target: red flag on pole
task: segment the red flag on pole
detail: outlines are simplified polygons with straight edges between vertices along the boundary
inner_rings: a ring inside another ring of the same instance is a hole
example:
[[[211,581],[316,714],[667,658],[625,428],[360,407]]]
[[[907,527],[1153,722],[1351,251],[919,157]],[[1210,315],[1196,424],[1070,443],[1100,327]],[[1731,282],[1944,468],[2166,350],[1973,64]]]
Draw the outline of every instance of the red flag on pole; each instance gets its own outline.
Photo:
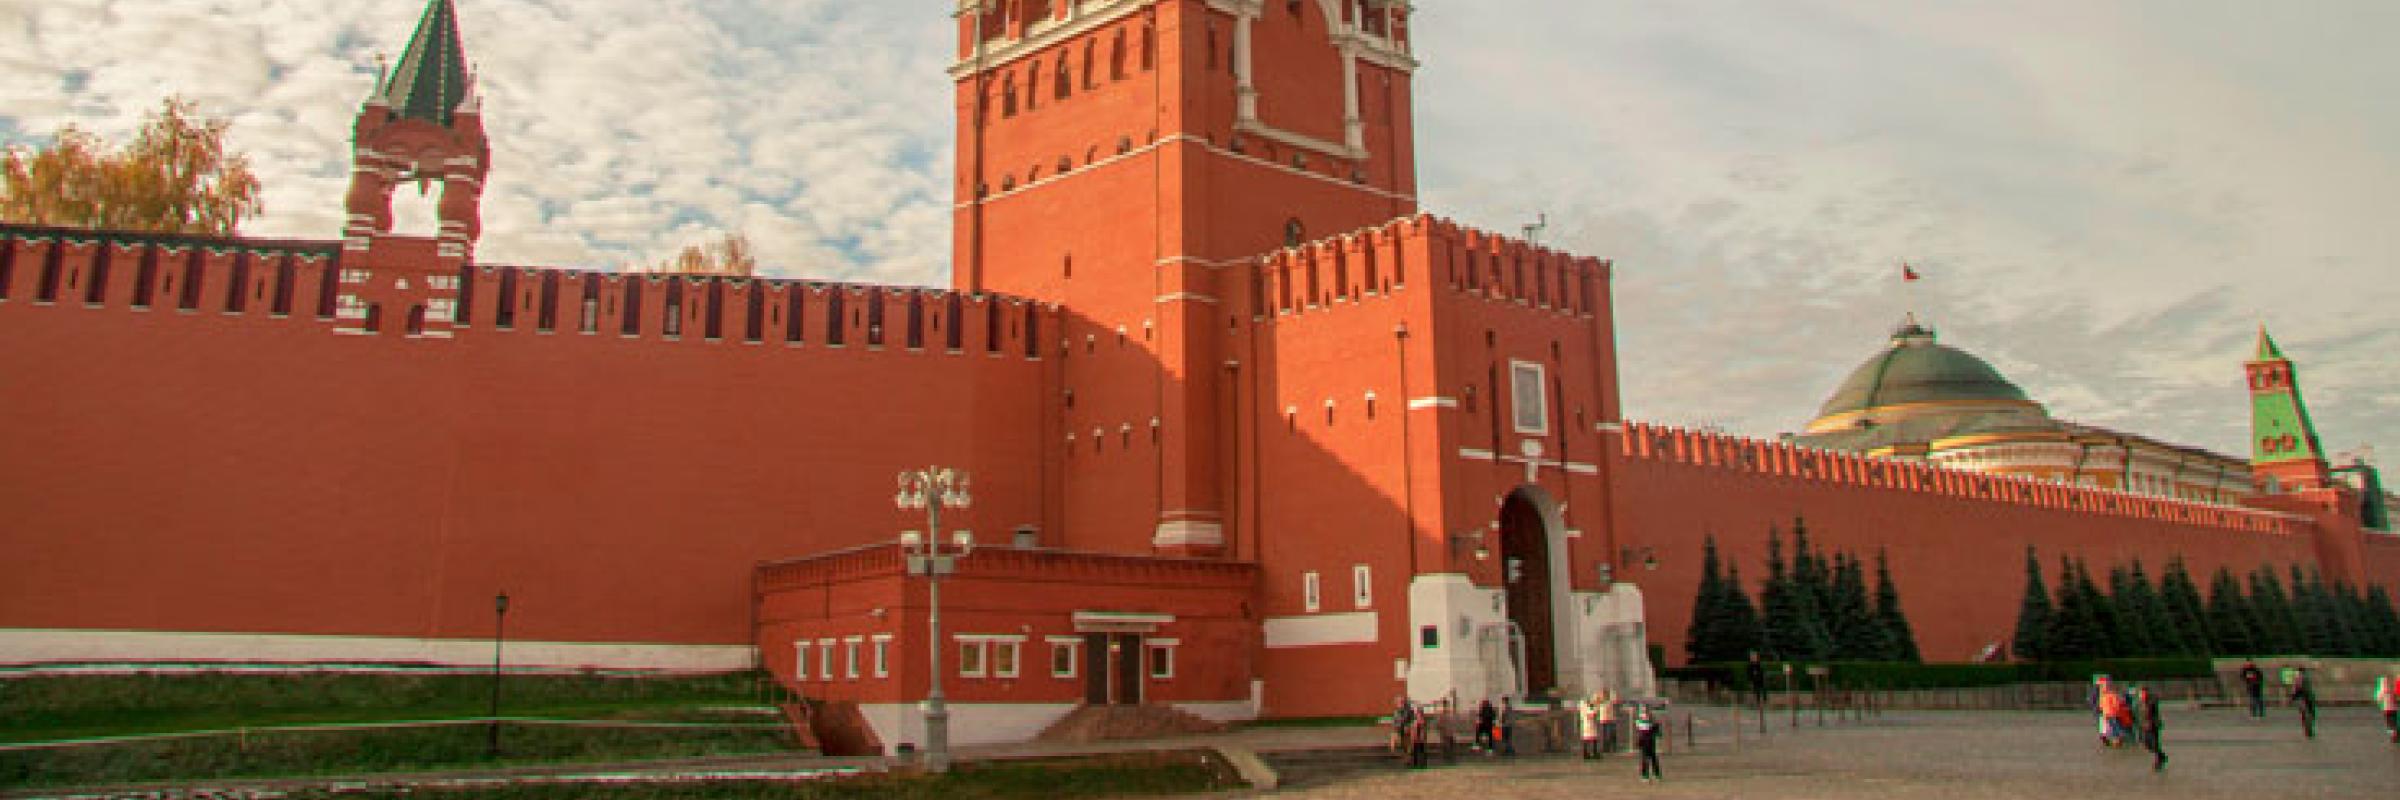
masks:
[[[1903,262],[1902,265],[1904,282],[1914,282],[1921,279],[1921,275],[1907,262]]]

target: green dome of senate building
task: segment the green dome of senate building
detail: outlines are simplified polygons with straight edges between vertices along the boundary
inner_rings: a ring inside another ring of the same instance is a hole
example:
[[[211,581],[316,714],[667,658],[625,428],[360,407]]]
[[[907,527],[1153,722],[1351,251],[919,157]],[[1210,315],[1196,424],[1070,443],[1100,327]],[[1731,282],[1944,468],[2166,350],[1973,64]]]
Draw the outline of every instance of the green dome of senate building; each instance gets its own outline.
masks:
[[[1814,433],[1853,427],[1870,418],[1896,414],[1912,417],[1927,413],[2009,410],[2014,418],[2030,411],[2035,418],[2047,417],[2025,392],[1982,359],[1962,350],[1937,343],[1935,334],[1912,317],[1892,335],[1891,344],[1854,369],[1825,402],[1807,429]]]

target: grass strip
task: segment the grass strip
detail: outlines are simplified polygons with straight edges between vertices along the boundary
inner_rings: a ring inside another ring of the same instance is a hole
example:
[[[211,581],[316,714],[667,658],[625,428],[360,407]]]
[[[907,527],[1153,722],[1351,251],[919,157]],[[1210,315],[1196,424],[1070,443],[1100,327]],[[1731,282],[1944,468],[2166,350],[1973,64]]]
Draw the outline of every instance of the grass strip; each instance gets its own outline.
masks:
[[[956,771],[939,776],[889,774],[830,776],[815,780],[769,779],[662,779],[610,781],[564,780],[494,784],[481,782],[456,786],[426,785],[365,791],[345,790],[341,797],[471,798],[497,800],[663,800],[686,798],[806,800],[1072,800],[1124,796],[1157,797],[1224,791],[1244,786],[1230,769],[1206,754],[1180,752],[1137,754],[1087,759],[961,765]],[[330,798],[334,793],[300,792],[294,798]]]
[[[327,729],[255,732],[239,736],[156,740],[55,749],[0,752],[0,786],[40,787],[379,773],[539,764],[688,758],[787,752],[793,745],[787,730],[749,727],[606,728],[504,724],[501,760],[487,759],[488,726],[469,724],[401,728]]]

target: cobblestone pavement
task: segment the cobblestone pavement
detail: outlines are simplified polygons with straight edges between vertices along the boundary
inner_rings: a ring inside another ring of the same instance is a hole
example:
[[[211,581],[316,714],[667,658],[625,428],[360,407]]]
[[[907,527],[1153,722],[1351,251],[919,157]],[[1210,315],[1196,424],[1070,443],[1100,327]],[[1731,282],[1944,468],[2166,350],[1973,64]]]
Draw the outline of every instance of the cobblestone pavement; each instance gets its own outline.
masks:
[[[2088,714],[2057,712],[1894,712],[1876,720],[1816,726],[1810,717],[1795,731],[1784,716],[1774,717],[1762,744],[1753,717],[1737,750],[1723,723],[1729,711],[1698,711],[1720,722],[1696,728],[1704,732],[1697,747],[1687,747],[1677,732],[1676,751],[1663,757],[1667,780],[1654,784],[1637,781],[1637,761],[1623,753],[1593,763],[1553,755],[1502,764],[1467,755],[1455,766],[1414,772],[1384,771],[1289,788],[1271,797],[1361,800],[1637,797],[1674,798],[2037,798],[2044,800],[2152,798],[2270,800],[2289,798],[2400,798],[2400,745],[2391,744],[2378,716],[2364,709],[2328,709],[2314,741],[2304,739],[2292,712],[2278,709],[2263,723],[2235,710],[2169,710],[2165,738],[2171,760],[2165,772],[2153,773],[2147,751],[2102,749]]]

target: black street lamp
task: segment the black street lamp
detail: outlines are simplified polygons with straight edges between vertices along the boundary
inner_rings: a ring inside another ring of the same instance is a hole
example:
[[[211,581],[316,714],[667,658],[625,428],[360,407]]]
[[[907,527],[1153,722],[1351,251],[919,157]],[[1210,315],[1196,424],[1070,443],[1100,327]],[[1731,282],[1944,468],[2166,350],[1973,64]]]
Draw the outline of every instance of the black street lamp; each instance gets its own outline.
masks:
[[[509,605],[509,596],[504,592],[496,595],[494,603],[495,613],[494,653],[491,680],[491,688],[487,756],[496,759],[500,754],[500,726],[499,713],[501,690],[500,681],[505,618]]]

